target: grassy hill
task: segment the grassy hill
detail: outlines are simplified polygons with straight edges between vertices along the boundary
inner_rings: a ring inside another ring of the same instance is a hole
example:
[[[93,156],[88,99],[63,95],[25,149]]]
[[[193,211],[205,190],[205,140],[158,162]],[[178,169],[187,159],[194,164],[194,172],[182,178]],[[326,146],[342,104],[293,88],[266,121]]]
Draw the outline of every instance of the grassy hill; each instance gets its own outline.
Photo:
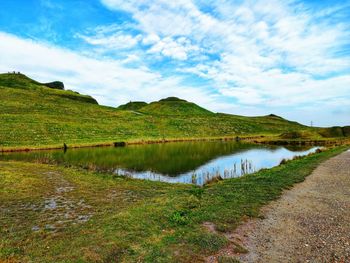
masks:
[[[145,113],[155,115],[209,115],[213,114],[213,113],[193,103],[174,97],[170,97],[156,102],[153,102],[139,109],[139,111]]]
[[[31,79],[22,74],[0,74],[0,92],[1,96],[0,113],[0,148],[27,147],[38,147],[61,146],[64,142],[70,145],[86,145],[104,143],[110,143],[116,141],[155,140],[167,138],[196,138],[219,137],[243,135],[276,135],[296,131],[308,131],[316,136],[320,136],[317,129],[313,129],[294,122],[289,121],[274,115],[259,117],[248,117],[210,112],[193,103],[175,98],[168,98],[139,108],[138,112],[134,112],[136,103],[131,107],[132,111],[119,109],[98,105],[96,101],[91,97],[67,90],[54,89]]]
[[[341,127],[339,126],[334,126],[336,127],[322,128],[319,130],[319,134],[320,134],[324,137],[345,137],[343,136],[349,137],[350,135],[350,126]]]
[[[138,111],[139,110],[149,104],[146,104],[148,103],[142,101],[138,101],[132,102],[130,100],[130,102],[119,106],[117,109],[124,110]]]
[[[64,91],[64,86],[62,82],[56,81],[48,83],[41,83],[31,79],[25,75],[20,73],[8,73],[4,74],[0,74],[0,87],[13,88],[12,92],[16,93],[18,88],[24,91],[24,93],[29,92],[35,92],[43,94],[47,94],[48,96],[52,96],[52,98],[59,97],[65,98],[77,101],[86,102],[96,104],[98,104],[96,100],[90,96],[80,94],[76,92],[69,90]],[[12,91],[10,90],[4,91],[5,92]]]

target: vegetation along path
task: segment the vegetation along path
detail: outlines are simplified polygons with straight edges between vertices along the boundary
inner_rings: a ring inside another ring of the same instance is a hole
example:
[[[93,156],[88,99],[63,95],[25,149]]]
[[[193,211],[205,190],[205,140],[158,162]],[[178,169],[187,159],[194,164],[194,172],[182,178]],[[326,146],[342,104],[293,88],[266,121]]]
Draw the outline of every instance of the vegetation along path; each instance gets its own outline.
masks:
[[[347,151],[321,164],[304,182],[285,192],[279,200],[273,202],[263,209],[263,220],[251,220],[237,229],[230,237],[239,239],[250,252],[240,257],[241,262],[350,262],[350,151]]]

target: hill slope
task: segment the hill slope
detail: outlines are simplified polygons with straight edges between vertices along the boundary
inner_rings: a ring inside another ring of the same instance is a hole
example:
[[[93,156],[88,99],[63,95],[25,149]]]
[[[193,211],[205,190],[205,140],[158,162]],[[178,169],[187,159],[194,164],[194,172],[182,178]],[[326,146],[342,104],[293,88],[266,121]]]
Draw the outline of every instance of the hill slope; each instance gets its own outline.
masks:
[[[168,97],[170,98],[163,99],[159,101],[150,103],[150,104],[139,109],[140,111],[141,112],[154,115],[208,115],[213,114],[213,113],[193,103],[174,97]]]
[[[149,104],[145,103],[147,102],[140,101],[136,101],[134,102],[130,101],[130,102],[119,106],[117,109],[124,110],[138,111],[139,110]]]
[[[91,103],[98,104],[96,100],[90,96],[82,95],[77,92],[72,91],[68,90],[64,91],[64,86],[62,82],[56,81],[48,83],[41,83],[31,79],[24,74],[16,73],[6,73],[4,74],[0,74],[0,87],[19,89],[24,90],[24,94],[26,92],[34,91],[54,97],[59,97],[66,98],[72,100]],[[13,90],[14,93],[17,92]]]
[[[171,138],[195,138],[263,134],[280,134],[297,130],[315,130],[287,120],[273,116],[255,117],[247,117],[225,114],[214,114],[194,104],[181,100],[168,99],[145,106],[140,109],[144,114],[97,105],[93,98],[70,91],[49,88],[40,83],[18,74],[0,74],[0,92],[1,96],[0,113],[0,148],[13,147],[36,147],[61,146],[64,142],[70,145],[93,144],[117,141],[140,140]],[[181,105],[181,114],[174,115],[174,105]],[[189,110],[191,114],[185,112],[185,108]]]

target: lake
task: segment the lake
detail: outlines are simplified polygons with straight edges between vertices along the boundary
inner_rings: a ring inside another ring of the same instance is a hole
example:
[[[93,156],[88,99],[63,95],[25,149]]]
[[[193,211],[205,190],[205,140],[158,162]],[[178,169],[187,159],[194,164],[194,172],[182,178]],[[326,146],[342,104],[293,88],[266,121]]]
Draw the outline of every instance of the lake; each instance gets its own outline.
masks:
[[[271,168],[280,164],[283,159],[291,159],[296,156],[306,155],[315,151],[318,147],[293,147],[260,145],[241,142],[227,141],[202,141],[198,142],[182,142],[158,144],[135,145],[131,145],[124,147],[107,147],[91,148],[69,149],[65,152],[61,150],[40,151],[13,153],[6,153],[0,154],[0,160],[16,160],[46,163],[54,163],[85,168],[103,172],[107,172],[138,179],[143,179],[173,183],[181,183],[203,185],[214,178],[224,179],[237,177],[257,171],[264,168]]]

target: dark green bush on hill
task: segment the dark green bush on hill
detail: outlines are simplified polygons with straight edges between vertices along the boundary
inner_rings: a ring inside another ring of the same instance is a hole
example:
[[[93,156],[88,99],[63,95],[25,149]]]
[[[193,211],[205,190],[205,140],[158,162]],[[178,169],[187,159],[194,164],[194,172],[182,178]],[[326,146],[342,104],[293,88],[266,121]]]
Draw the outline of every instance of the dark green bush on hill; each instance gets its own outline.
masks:
[[[64,86],[63,82],[57,81],[53,81],[55,82],[46,83],[42,84],[50,88],[55,89],[64,90]]]
[[[350,126],[346,126],[344,127],[343,128],[343,132],[344,136],[349,137],[350,137]]]

